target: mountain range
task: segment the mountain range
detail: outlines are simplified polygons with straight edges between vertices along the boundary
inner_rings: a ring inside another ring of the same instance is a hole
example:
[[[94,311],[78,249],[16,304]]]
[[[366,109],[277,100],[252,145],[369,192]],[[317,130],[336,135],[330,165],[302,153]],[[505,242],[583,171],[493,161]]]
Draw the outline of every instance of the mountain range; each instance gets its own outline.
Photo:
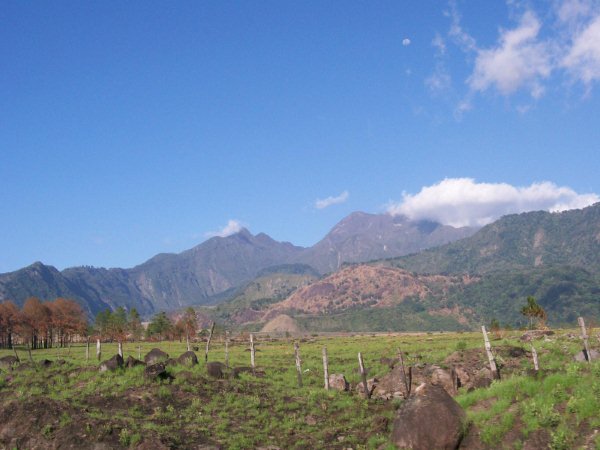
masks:
[[[54,267],[38,262],[17,271],[0,275],[0,301],[10,299],[21,306],[28,297],[35,296],[45,300],[63,297],[76,299],[91,317],[102,309],[123,306],[129,309],[134,307],[143,315],[148,316],[160,310],[170,311],[193,305],[204,305],[218,302],[233,296],[237,290],[269,268],[286,266],[285,272],[293,266],[305,273],[320,275],[339,269],[344,263],[364,262],[375,259],[396,257],[460,239],[473,234],[475,228],[455,228],[427,221],[411,221],[405,217],[355,212],[340,222],[320,241],[310,248],[299,247],[287,242],[277,242],[262,232],[254,236],[246,228],[228,237],[214,237],[191,249],[178,254],[159,254],[139,265],[129,269],[112,268],[74,267],[59,271]]]

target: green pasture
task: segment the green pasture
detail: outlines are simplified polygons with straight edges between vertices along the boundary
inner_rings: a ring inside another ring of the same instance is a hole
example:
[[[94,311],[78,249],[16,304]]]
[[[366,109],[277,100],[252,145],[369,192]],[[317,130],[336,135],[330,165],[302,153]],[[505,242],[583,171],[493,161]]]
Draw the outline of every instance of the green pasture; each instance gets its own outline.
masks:
[[[34,363],[44,359],[66,361],[44,369],[35,363],[30,369],[0,373],[0,401],[4,405],[44,398],[77,413],[77,423],[73,423],[73,414],[57,415],[56,423],[32,425],[34,432],[39,432],[50,442],[60,436],[60,430],[69,427],[99,430],[98,440],[133,448],[145,440],[159,440],[166,446],[184,448],[202,439],[226,448],[253,448],[272,445],[282,448],[391,448],[388,438],[394,413],[402,401],[367,400],[353,393],[323,390],[322,348],[327,346],[330,374],[343,373],[353,388],[360,381],[357,353],[362,352],[369,378],[384,376],[390,369],[379,359],[395,357],[399,348],[406,354],[405,365],[428,363],[444,366],[443,360],[453,352],[483,347],[482,333],[424,333],[419,335],[371,334],[337,336],[313,335],[275,339],[265,335],[255,334],[257,370],[262,377],[243,372],[238,379],[212,380],[206,374],[204,359],[205,342],[195,343],[200,364],[194,367],[170,366],[168,371],[175,377],[172,382],[146,381],[143,376],[143,367],[98,373],[94,341],[90,345],[90,360],[85,360],[85,344],[74,344],[69,348],[40,349],[31,352]],[[562,330],[548,340],[535,340],[543,375],[538,377],[527,375],[533,364],[527,360],[521,361],[522,368],[494,382],[490,388],[461,393],[455,398],[466,409],[472,426],[477,428],[482,442],[492,448],[519,448],[534,432],[546,432],[552,448],[576,448],[587,443],[600,447],[600,440],[591,434],[600,424],[600,363],[574,363],[571,357],[581,349],[581,340],[566,336],[576,330]],[[175,358],[186,350],[185,342],[123,343],[124,356],[138,357],[138,345],[143,357],[151,348],[158,347]],[[246,335],[234,336],[229,346],[230,367],[250,366],[249,342]],[[222,336],[216,335],[211,343],[209,361],[226,361]],[[519,341],[519,331],[492,339],[492,345],[509,345],[530,349],[529,345]],[[303,388],[297,387],[294,341],[300,342]],[[102,360],[117,353],[117,343],[102,343]],[[18,356],[25,362],[30,358],[24,347],[17,347]],[[0,357],[14,354],[12,350],[2,349]]]

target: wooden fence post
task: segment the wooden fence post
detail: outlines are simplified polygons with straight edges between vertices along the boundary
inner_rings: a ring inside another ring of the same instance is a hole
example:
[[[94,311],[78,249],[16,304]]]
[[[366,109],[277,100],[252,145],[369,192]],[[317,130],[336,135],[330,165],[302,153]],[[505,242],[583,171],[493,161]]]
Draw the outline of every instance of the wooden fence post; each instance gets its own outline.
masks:
[[[406,399],[410,396],[412,381],[412,370],[409,369],[410,377],[411,379],[408,379],[407,376],[403,360],[403,356],[401,351],[398,347],[398,358],[400,362],[403,375],[406,392]]]
[[[229,331],[225,331],[225,364],[227,369],[229,369]]]
[[[96,344],[96,352],[98,361],[102,360],[101,359],[101,343],[99,338],[98,337]]]
[[[31,346],[28,344],[27,348],[30,362],[33,363],[32,355],[31,350]]]
[[[581,336],[583,340],[585,353],[586,360],[591,363],[592,357],[589,346],[588,338],[583,317],[579,317],[578,320],[579,325],[581,329],[582,334]]]
[[[86,351],[85,356],[86,354],[86,362],[90,361],[89,360],[89,342],[90,341],[89,337],[87,337],[86,344]]]
[[[363,358],[361,352],[358,352],[358,357],[360,372],[363,384],[364,390],[365,395],[367,399],[370,399],[370,392],[368,388],[367,377],[367,373],[364,366]]]
[[[16,358],[18,359],[16,360],[20,362],[20,359],[17,353],[16,346],[13,342],[11,345]]]
[[[330,389],[329,380],[328,363],[327,348],[324,346],[322,350],[323,367],[324,373],[324,387],[327,391],[328,390]]]
[[[250,335],[250,341],[251,365],[253,373],[255,372],[255,353],[254,338],[252,332]]]
[[[299,345],[296,341],[294,344],[295,356],[295,362],[296,366],[297,376],[298,387],[302,388],[302,375],[301,362],[299,349]]]
[[[208,356],[210,344],[214,330],[215,324],[215,322],[212,322],[212,324],[207,341],[206,345],[205,354],[205,362],[209,361],[208,360]]]
[[[498,372],[495,360],[491,350],[491,346],[485,326],[482,326],[482,331],[484,338],[485,348],[488,358],[493,378],[500,379],[499,372]]]
[[[531,347],[532,351],[532,355],[534,366],[534,370],[537,371],[539,370],[538,357],[537,352],[535,348],[532,343]]]

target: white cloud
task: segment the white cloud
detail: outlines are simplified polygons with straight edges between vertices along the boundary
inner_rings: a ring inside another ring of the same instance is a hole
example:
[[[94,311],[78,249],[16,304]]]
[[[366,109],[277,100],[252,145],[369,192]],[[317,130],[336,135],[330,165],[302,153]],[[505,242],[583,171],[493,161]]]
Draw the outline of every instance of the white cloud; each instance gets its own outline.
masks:
[[[552,70],[552,62],[550,48],[548,44],[538,40],[541,23],[532,11],[525,11],[517,27],[510,30],[501,30],[498,45],[488,49],[478,49],[474,70],[467,82],[474,91],[484,91],[490,88],[496,88],[502,95],[509,95],[521,88],[528,87],[532,96],[537,99],[543,94],[543,88],[540,81],[550,75]]]
[[[589,14],[592,9],[592,2],[588,0],[564,0],[558,4],[557,13],[558,18],[562,22],[568,23],[572,23],[576,21],[581,17],[585,17]]]
[[[343,203],[349,198],[349,192],[344,190],[340,195],[335,197],[331,196],[324,199],[317,199],[315,202],[315,208],[319,209],[323,209],[328,207],[332,205]]]
[[[402,45],[405,46],[409,46],[411,44],[411,40],[408,38],[404,38],[402,41]]]
[[[221,229],[217,231],[211,231],[205,233],[205,237],[226,237],[231,235],[237,233],[242,230],[243,226],[239,221],[230,219],[227,224]]]
[[[600,80],[600,14],[598,14],[590,23],[574,36],[572,45],[563,59],[561,63],[570,73],[573,76],[588,85],[594,81]]]
[[[431,220],[456,227],[467,226],[482,226],[495,220],[503,215],[537,210],[560,211],[584,207],[600,201],[600,197],[595,194],[579,194],[568,187],[560,187],[550,182],[534,183],[526,187],[516,187],[506,183],[480,183],[470,178],[448,178],[436,184],[424,187],[416,195],[404,193],[402,201],[388,205],[388,213],[395,215],[404,215],[414,220]]]

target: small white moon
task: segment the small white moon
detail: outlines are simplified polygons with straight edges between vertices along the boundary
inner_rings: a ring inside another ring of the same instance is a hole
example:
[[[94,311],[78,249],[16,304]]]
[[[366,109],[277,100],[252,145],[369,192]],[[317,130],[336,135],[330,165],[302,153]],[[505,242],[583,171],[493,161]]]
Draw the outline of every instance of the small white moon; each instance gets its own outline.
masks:
[[[402,45],[405,46],[409,46],[411,44],[411,40],[408,38],[404,38],[402,41]]]

